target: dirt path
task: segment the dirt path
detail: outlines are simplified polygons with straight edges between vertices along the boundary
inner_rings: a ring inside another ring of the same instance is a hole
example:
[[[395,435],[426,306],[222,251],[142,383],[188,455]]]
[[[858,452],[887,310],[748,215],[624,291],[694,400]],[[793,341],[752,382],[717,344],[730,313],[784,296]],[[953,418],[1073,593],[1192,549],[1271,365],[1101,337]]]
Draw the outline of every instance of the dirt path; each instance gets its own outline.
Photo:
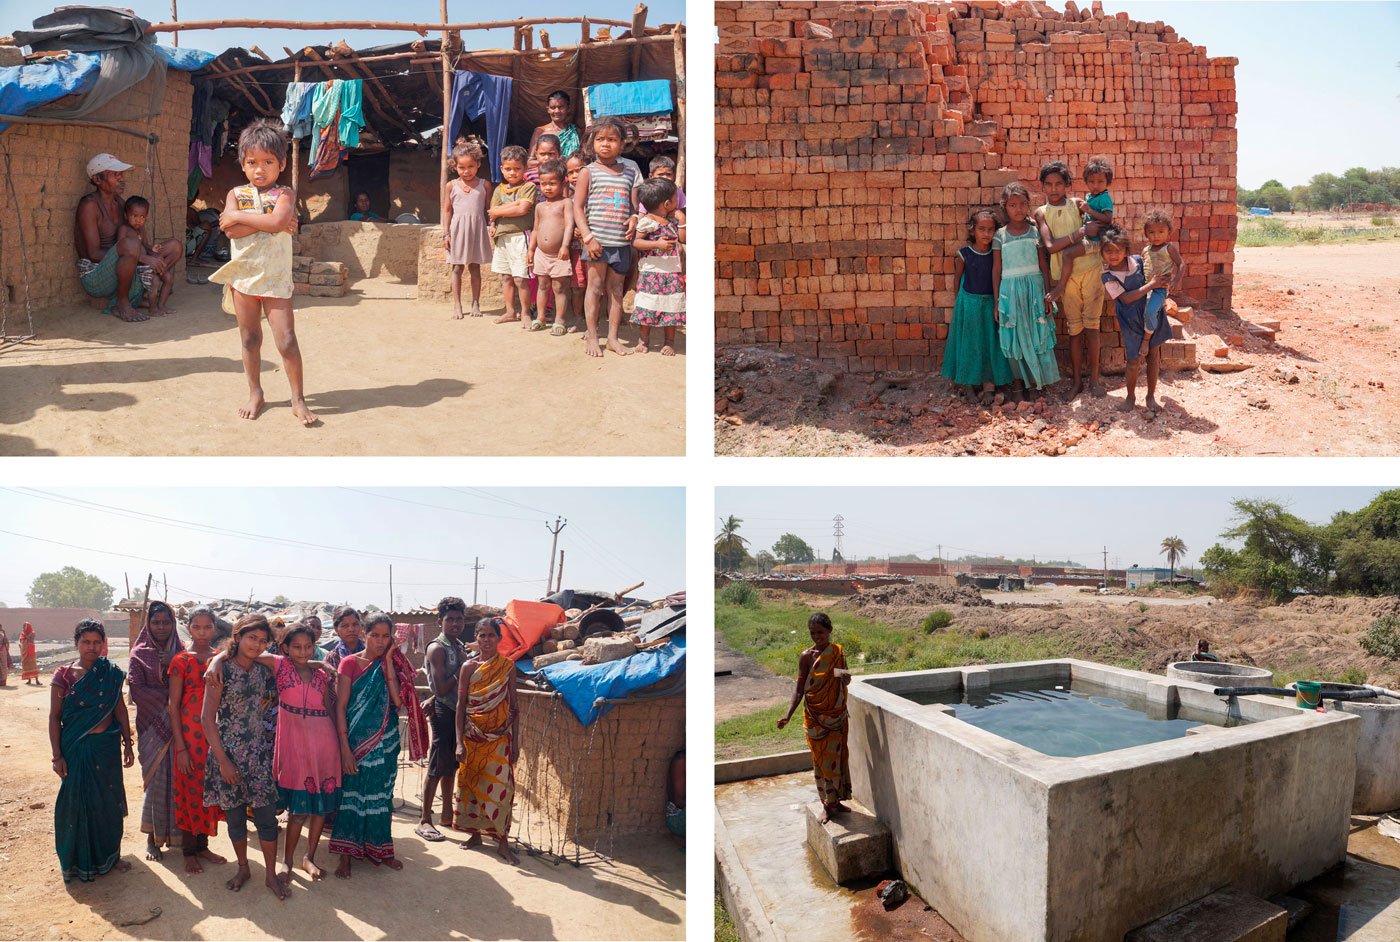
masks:
[[[1216,348],[1229,346],[1228,363],[1249,367],[1241,372],[1164,373],[1158,392],[1164,411],[1153,421],[1140,409],[1126,417],[1115,408],[1124,400],[1122,377],[1107,377],[1108,397],[1064,403],[1056,386],[1043,409],[1020,413],[986,410],[953,400],[946,380],[923,375],[837,375],[819,364],[768,351],[729,348],[719,351],[716,381],[716,452],[723,455],[1072,455],[1077,456],[1400,455],[1400,242],[1387,243],[1236,249],[1234,316],[1202,313],[1185,330],[1197,340],[1199,361],[1213,361]],[[1280,320],[1280,330],[1274,343],[1249,335],[1242,324]]]
[[[48,766],[47,718],[50,689],[11,686],[0,690],[0,939],[639,939],[685,939],[684,856],[667,838],[618,840],[613,863],[576,867],[521,855],[522,867],[509,867],[489,852],[466,851],[454,840],[430,845],[413,835],[417,806],[394,813],[395,851],[406,867],[399,873],[367,865],[356,867],[349,882],[330,877],[314,885],[298,870],[291,899],[280,904],[263,888],[260,856],[253,848],[253,880],[236,895],[222,886],[235,867],[210,865],[203,875],[185,878],[179,850],[167,851],[161,863],[143,860],[144,836],[140,834],[141,784],[139,764],[124,773],[128,808],[123,849],[133,868],[127,874],[113,872],[89,884],[62,882],[53,845],[53,804],[59,783]],[[224,828],[210,843],[216,852],[232,856]]]
[[[789,702],[793,692],[792,680],[773,675],[755,661],[727,646],[716,633],[715,643],[715,718],[717,722]],[[718,671],[730,670],[729,675],[719,676]]]
[[[450,305],[409,300],[297,298],[297,333],[305,361],[308,404],[323,422],[308,430],[295,424],[288,407],[287,383],[269,333],[263,338],[263,382],[270,408],[257,422],[241,421],[235,412],[247,399],[235,322],[219,310],[218,286],[180,284],[173,300],[179,315],[128,325],[80,304],[35,312],[40,340],[0,351],[0,455],[532,455],[536,454],[675,455],[684,454],[684,339],[675,358],[658,354],[596,360],[583,356],[581,333],[557,337],[492,323],[490,317],[452,321]],[[623,339],[635,341],[635,328],[626,327]]]

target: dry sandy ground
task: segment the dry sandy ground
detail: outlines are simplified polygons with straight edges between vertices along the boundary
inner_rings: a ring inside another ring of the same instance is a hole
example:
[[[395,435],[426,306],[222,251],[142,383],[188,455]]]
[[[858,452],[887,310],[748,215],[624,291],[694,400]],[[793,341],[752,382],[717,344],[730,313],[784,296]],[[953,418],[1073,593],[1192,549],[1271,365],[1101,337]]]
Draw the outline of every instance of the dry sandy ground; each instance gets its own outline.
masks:
[[[237,418],[247,395],[235,322],[219,310],[218,285],[180,285],[171,299],[178,315],[129,325],[80,304],[35,312],[39,340],[0,352],[0,455],[679,455],[684,453],[684,337],[678,338],[678,357],[646,356],[586,358],[580,333],[556,337],[491,323],[491,317],[453,321],[446,303],[361,298],[297,299],[297,333],[305,361],[308,404],[322,421],[310,430],[296,424],[289,410],[286,380],[271,335],[264,334],[263,385],[270,407],[255,423]],[[635,328],[627,326],[623,340],[635,342]]]
[[[948,381],[927,375],[837,376],[804,361],[734,348],[720,351],[716,382],[716,452],[722,455],[941,455],[1202,456],[1279,455],[1370,456],[1400,453],[1400,242],[1237,249],[1233,316],[1200,312],[1185,333],[1198,342],[1198,361],[1215,361],[1214,349],[1229,346],[1225,362],[1249,367],[1241,372],[1164,372],[1158,391],[1163,410],[1154,420],[1141,408],[1127,416],[1117,410],[1125,395],[1122,377],[1107,377],[1108,397],[1062,401],[1066,384],[1052,388],[1042,410],[1019,413],[989,410],[953,400]],[[1282,326],[1274,343],[1247,334],[1242,321],[1279,320]]]
[[[314,885],[298,870],[290,899],[279,904],[262,885],[263,871],[256,847],[251,849],[253,880],[235,895],[222,886],[235,867],[208,865],[203,875],[186,878],[179,850],[167,851],[163,862],[144,861],[144,836],[140,834],[141,784],[139,764],[124,774],[128,807],[124,849],[133,869],[125,874],[114,871],[90,884],[62,884],[53,844],[53,805],[59,782],[48,767],[47,721],[49,688],[16,687],[13,681],[0,695],[0,939],[681,939],[685,938],[684,856],[667,837],[617,841],[614,862],[575,867],[521,854],[522,866],[510,867],[488,852],[466,851],[452,840],[430,845],[413,835],[417,803],[396,813],[393,826],[397,856],[406,863],[402,872],[357,865],[348,884],[331,876]],[[215,852],[233,856],[223,827],[210,844]]]

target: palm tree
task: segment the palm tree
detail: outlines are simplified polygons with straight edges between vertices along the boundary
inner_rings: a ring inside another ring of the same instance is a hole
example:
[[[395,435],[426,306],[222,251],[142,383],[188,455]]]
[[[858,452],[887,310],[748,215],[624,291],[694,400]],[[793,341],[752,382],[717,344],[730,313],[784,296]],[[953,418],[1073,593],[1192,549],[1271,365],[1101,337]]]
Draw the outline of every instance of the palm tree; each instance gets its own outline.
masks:
[[[1187,550],[1186,544],[1178,537],[1173,536],[1162,539],[1161,552],[1167,557],[1171,571],[1171,581],[1174,581],[1176,563],[1184,556]]]
[[[726,568],[733,569],[735,560],[742,557],[745,552],[743,548],[749,541],[737,534],[743,520],[731,515],[722,522],[721,532],[717,535],[715,545],[716,553],[726,560]]]

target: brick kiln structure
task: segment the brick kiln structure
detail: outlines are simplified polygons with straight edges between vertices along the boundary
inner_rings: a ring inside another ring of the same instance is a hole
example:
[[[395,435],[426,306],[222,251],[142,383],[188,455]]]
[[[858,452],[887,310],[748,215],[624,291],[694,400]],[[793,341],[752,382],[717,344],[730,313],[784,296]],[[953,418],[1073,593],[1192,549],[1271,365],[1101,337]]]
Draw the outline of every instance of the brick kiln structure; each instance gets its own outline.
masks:
[[[758,4],[722,0],[715,5],[719,39],[716,60],[716,341],[721,344],[772,346],[858,372],[939,369],[954,300],[953,255],[964,240],[969,208],[995,204],[1005,183],[1020,180],[1040,206],[1039,165],[1063,158],[1077,176],[1070,193],[1083,195],[1082,166],[1092,154],[1110,157],[1117,217],[1138,244],[1147,209],[1169,208],[1189,271],[1180,294],[1222,310],[1230,308],[1236,218],[1235,58],[1212,58],[1165,26],[1068,6],[1064,15],[1036,2],[821,3],[804,0]],[[1121,371],[1124,353],[1110,301],[1101,322],[1104,368]],[[1164,348],[1164,366],[1194,366],[1194,345],[1175,341]],[[1062,317],[1056,323],[1063,360],[1067,335]]]
[[[157,240],[184,237],[186,214],[186,168],[190,131],[192,88],[188,73],[167,68],[161,113],[149,119],[119,120],[115,117],[136,112],[150,98],[152,75],[118,95],[86,120],[111,122],[160,138],[148,155],[148,143],[140,138],[102,128],[14,123],[0,133],[0,145],[8,154],[27,256],[30,299],[36,320],[47,305],[88,301],[77,279],[73,232],[77,202],[93,189],[85,174],[86,163],[96,154],[109,151],[134,167],[126,173],[126,196],[142,195],[151,201],[153,217],[147,231]],[[23,328],[25,277],[9,188],[0,199],[0,291],[7,292],[10,333]],[[177,292],[184,281],[183,256],[173,272]],[[72,107],[78,98],[61,98],[56,107]]]

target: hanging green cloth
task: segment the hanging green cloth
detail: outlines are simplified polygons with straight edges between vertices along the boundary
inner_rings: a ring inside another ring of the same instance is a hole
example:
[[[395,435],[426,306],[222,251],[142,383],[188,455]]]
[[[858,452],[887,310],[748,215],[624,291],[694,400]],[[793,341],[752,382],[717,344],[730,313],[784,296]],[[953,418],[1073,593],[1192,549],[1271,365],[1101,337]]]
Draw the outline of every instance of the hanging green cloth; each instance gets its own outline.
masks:
[[[356,148],[359,144],[361,129],[365,123],[363,112],[363,80],[342,80],[340,84],[340,116],[338,129],[341,146],[347,148]]]

